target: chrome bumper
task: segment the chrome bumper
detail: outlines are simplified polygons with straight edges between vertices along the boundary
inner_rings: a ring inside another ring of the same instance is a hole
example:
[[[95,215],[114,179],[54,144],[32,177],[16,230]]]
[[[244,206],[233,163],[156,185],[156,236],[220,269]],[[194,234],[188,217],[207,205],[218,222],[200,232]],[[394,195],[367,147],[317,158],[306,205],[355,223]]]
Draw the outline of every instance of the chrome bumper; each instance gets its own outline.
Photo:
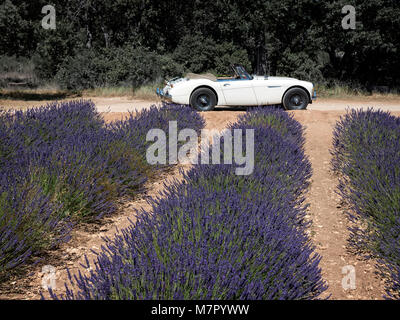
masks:
[[[317,94],[316,90],[314,90],[312,98],[312,100],[316,100],[317,98]]]
[[[167,93],[164,93],[163,89],[157,88],[156,91],[157,96],[158,96],[163,100],[171,102],[172,100],[172,96]]]

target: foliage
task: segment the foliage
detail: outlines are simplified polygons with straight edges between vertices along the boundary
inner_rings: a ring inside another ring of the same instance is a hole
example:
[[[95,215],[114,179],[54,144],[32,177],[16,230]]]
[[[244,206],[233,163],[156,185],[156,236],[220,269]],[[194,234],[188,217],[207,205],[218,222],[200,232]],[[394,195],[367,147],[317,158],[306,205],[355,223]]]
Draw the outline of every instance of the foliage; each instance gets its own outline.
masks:
[[[184,2],[176,0],[163,1],[89,0],[53,1],[57,16],[57,30],[43,30],[38,22],[42,6],[49,4],[42,0],[35,1],[7,0],[0,6],[0,32],[3,36],[0,45],[0,54],[13,55],[35,56],[38,76],[45,79],[54,77],[61,67],[68,68],[68,58],[86,54],[81,51],[92,50],[103,61],[103,49],[115,51],[122,49],[129,57],[130,49],[126,44],[148,51],[149,57],[156,55],[176,61],[178,70],[166,72],[170,77],[189,71],[199,73],[209,71],[224,74],[230,70],[225,70],[228,60],[245,63],[250,60],[251,71],[276,75],[293,76],[320,82],[336,80],[368,89],[373,86],[389,86],[392,90],[400,86],[399,32],[400,26],[400,8],[394,0],[354,0],[352,4],[356,10],[356,30],[344,30],[341,23],[344,16],[341,9],[350,3],[345,0],[324,1],[306,0],[275,0],[267,1],[257,0],[238,3],[216,0],[189,0]],[[121,81],[145,81],[154,77],[154,69],[144,54],[143,68],[133,79],[125,78]],[[125,77],[126,72],[118,71],[116,78]],[[165,62],[155,66],[167,68],[170,64]],[[164,76],[165,71],[161,70],[159,76]]]
[[[161,56],[142,48],[136,48],[130,45],[120,48],[105,49],[98,52],[89,49],[80,51],[73,57],[68,57],[62,64],[59,69],[56,78],[62,88],[79,90],[91,88],[114,86],[129,86],[136,88],[156,81],[161,78],[173,76],[182,73],[182,67],[173,61],[167,56]]]
[[[319,63],[303,52],[293,53],[288,49],[282,53],[281,59],[278,64],[278,69],[280,73],[296,78],[308,81],[316,82],[320,83],[324,83],[324,79],[322,71],[326,64],[329,60],[329,56],[327,57],[328,61],[322,61]]]
[[[0,34],[2,35],[0,39],[0,55],[6,54],[11,56],[14,55],[25,54],[29,52],[29,36],[31,35],[30,28],[30,22],[24,19],[20,12],[24,9],[23,8],[15,5],[9,0],[4,0],[0,5]]]
[[[352,232],[351,243],[359,249],[366,250],[383,261],[387,268],[383,273],[391,279],[388,283],[388,295],[400,299],[400,243],[398,238],[400,229],[400,171],[399,167],[400,155],[400,118],[392,116],[387,112],[369,110],[367,111],[350,111],[337,123],[334,133],[333,168],[343,176],[339,185],[339,192],[349,205],[352,211],[349,216],[357,222],[358,227],[353,228]]]
[[[174,51],[173,56],[174,60],[183,65],[184,69],[195,73],[199,73],[203,71],[210,70],[214,67],[212,63],[216,54],[216,44],[214,40],[210,38],[206,38],[199,34],[193,35],[187,35],[183,36],[178,46]]]
[[[171,57],[178,63],[182,65],[186,72],[191,72],[200,73],[206,71],[211,71],[219,75],[230,75],[232,72],[230,65],[234,63],[241,63],[249,70],[251,70],[251,65],[246,50],[239,47],[230,42],[225,42],[218,44],[210,38],[206,38],[199,34],[194,35],[188,35],[184,36]]]
[[[231,42],[224,42],[216,45],[216,53],[213,58],[214,64],[213,68],[214,72],[218,75],[232,75],[231,64],[241,64],[248,70],[252,69],[250,61],[246,50],[235,45]]]
[[[33,67],[32,63],[29,59],[22,57],[21,57],[3,55],[1,56],[0,57],[0,70],[1,74],[8,73],[32,73],[33,71]]]
[[[326,289],[318,266],[320,260],[306,234],[305,207],[303,203],[303,194],[307,188],[312,168],[304,154],[302,143],[302,127],[290,116],[280,110],[257,109],[241,118],[237,124],[232,125],[230,129],[242,129],[243,137],[246,129],[255,129],[255,170],[250,176],[239,176],[235,174],[235,166],[224,164],[216,165],[200,164],[184,174],[185,183],[175,182],[168,186],[163,197],[150,200],[153,210],[139,213],[138,220],[107,243],[98,254],[97,261],[91,267],[90,274],[70,277],[75,289],[67,289],[66,296],[58,296],[51,292],[53,298],[78,299],[315,299]],[[277,131],[279,123],[284,124],[287,130]],[[247,124],[248,119],[254,119],[256,124]]]
[[[12,56],[0,55],[0,87],[8,87],[10,82],[22,82],[27,84],[28,86],[33,87],[36,85],[37,81],[34,70],[34,65],[31,59],[20,57]]]
[[[191,127],[199,132],[205,121],[193,110],[184,106],[166,105],[159,107],[154,106],[149,109],[130,116],[124,120],[107,125],[96,111],[93,102],[83,100],[62,103],[56,103],[24,112],[20,111],[4,113],[0,119],[0,273],[22,263],[31,255],[67,239],[71,223],[98,218],[115,210],[118,199],[123,196],[134,196],[143,189],[144,182],[153,175],[156,168],[147,163],[145,156],[148,143],[145,139],[148,129],[159,128],[168,133],[169,120],[178,120],[178,129]]]
[[[75,31],[70,23],[58,21],[56,30],[45,30],[36,26],[35,30],[37,39],[38,37],[37,47],[33,55],[33,61],[35,65],[35,70],[38,77],[43,80],[53,80],[61,65],[64,61],[73,55],[75,51],[80,51],[82,47],[79,41],[79,34]]]
[[[106,82],[105,73],[108,67],[105,63],[109,63],[102,59],[92,50],[85,50],[72,57],[68,57],[64,60],[59,69],[56,76],[56,79],[62,89],[76,90],[89,89],[104,86]]]

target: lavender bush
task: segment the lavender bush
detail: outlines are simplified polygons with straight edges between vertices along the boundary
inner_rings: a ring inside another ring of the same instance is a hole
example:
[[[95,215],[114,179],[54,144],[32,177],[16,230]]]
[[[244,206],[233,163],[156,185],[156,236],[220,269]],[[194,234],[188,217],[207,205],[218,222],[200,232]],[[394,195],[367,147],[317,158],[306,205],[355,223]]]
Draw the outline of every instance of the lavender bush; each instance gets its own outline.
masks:
[[[383,275],[388,277],[388,295],[394,298],[400,298],[400,244],[399,240],[400,222],[400,118],[392,116],[390,113],[370,109],[366,111],[352,110],[345,115],[337,124],[334,131],[333,154],[332,164],[335,171],[341,174],[339,192],[351,208],[350,217],[355,220],[360,227],[352,228],[351,242],[356,248],[369,253],[381,260],[386,267],[382,270]]]
[[[255,126],[270,127],[274,129],[281,134],[282,138],[290,140],[298,145],[298,146],[303,147],[305,141],[304,134],[304,129],[299,122],[293,119],[293,116],[286,112],[282,112],[280,106],[275,108],[270,108],[267,113],[263,108],[255,108],[252,112],[248,112],[241,116],[238,120],[237,126],[243,125],[248,126]]]
[[[67,288],[66,295],[58,296],[51,292],[53,298],[73,299],[316,299],[325,288],[318,265],[320,260],[306,234],[305,208],[303,194],[307,188],[311,170],[310,164],[304,154],[301,143],[302,127],[292,118],[281,111],[257,109],[246,114],[231,129],[255,128],[255,170],[251,176],[236,176],[234,165],[198,165],[185,174],[185,183],[175,182],[167,187],[163,197],[151,199],[152,213],[141,211],[138,220],[112,240],[108,239],[107,246],[102,247],[89,275],[70,276],[74,289]],[[266,123],[264,119],[287,126],[285,131],[278,131]],[[246,119],[254,119],[256,124],[247,124]]]
[[[156,168],[148,164],[145,158],[147,145],[145,138],[149,128],[159,128],[168,133],[169,120],[178,121],[178,129],[190,127],[199,131],[204,125],[204,121],[197,113],[186,107],[174,105],[154,106],[147,110],[135,114],[130,114],[127,119],[110,124],[106,124],[91,101],[80,100],[63,103],[56,103],[23,112],[22,111],[3,113],[0,118],[0,272],[12,268],[26,260],[32,253],[39,252],[67,239],[72,223],[100,217],[115,210],[117,201],[123,196],[133,196],[140,192],[146,179],[151,176]]]

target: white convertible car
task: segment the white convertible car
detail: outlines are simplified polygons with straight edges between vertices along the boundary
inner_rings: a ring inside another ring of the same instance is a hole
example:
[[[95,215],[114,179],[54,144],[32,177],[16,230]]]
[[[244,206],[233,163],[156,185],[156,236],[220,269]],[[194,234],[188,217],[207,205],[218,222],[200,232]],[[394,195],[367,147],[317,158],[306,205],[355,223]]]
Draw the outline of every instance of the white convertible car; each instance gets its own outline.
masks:
[[[316,96],[312,82],[301,81],[297,79],[284,77],[254,76],[249,75],[242,65],[234,64],[232,68],[234,72],[234,76],[230,78],[217,78],[211,74],[200,75],[194,74],[189,74],[182,78],[175,78],[167,82],[164,89],[157,88],[157,94],[164,100],[179,104],[189,104],[196,109],[200,111],[211,111],[216,105],[227,106],[254,106],[282,104],[286,110],[295,110],[306,109],[307,106]]]

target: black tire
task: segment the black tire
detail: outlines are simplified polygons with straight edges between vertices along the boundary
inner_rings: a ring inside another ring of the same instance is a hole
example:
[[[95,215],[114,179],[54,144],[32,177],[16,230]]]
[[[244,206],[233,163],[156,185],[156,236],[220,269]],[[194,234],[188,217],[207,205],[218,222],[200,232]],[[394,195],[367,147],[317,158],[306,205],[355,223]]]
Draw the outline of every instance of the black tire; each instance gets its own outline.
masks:
[[[309,98],[307,93],[304,89],[298,88],[293,88],[288,90],[285,94],[283,98],[283,105],[286,110],[305,110],[307,107],[309,103]]]
[[[190,105],[194,108],[199,111],[212,111],[217,103],[217,99],[215,93],[211,90],[207,88],[199,88],[194,91],[191,96],[190,101]]]

